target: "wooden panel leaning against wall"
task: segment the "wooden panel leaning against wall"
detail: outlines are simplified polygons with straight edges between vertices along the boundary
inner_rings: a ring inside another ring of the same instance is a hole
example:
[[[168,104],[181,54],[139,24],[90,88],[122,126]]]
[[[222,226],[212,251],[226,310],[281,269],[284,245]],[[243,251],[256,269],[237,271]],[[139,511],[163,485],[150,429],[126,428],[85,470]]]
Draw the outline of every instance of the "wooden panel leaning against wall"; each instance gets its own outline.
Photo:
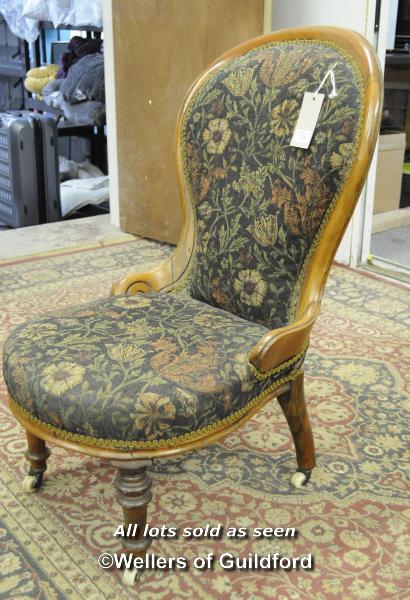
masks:
[[[215,58],[234,45],[263,33],[264,0],[150,0],[110,0],[112,11],[112,32],[105,32],[105,36],[112,34],[113,60],[115,75],[115,116],[117,136],[116,157],[118,168],[118,184],[119,224],[124,231],[162,241],[177,243],[180,234],[181,213],[175,161],[175,130],[178,111],[190,84]]]

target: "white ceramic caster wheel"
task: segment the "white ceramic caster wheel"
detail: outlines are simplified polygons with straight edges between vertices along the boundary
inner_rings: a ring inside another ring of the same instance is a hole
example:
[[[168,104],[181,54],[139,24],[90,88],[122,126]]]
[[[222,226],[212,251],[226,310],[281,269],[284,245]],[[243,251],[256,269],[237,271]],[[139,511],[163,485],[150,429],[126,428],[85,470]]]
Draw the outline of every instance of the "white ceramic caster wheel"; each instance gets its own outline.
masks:
[[[298,471],[292,477],[291,482],[294,487],[298,489],[300,489],[306,484],[307,480],[305,473]]]
[[[133,567],[124,570],[122,577],[123,584],[129,586],[134,586],[135,582],[139,579],[140,573],[141,570]]]
[[[28,493],[32,493],[36,491],[38,484],[38,478],[34,475],[26,475],[23,480],[22,485],[23,490]]]

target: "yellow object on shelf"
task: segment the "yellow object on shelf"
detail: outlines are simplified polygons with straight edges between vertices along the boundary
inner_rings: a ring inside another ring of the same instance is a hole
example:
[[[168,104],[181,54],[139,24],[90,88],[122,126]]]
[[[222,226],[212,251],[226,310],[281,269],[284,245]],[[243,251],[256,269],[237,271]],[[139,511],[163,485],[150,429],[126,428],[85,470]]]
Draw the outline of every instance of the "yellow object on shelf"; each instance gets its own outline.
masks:
[[[59,65],[53,64],[45,65],[31,69],[27,72],[25,81],[24,82],[25,88],[30,92],[41,95],[43,89],[47,84],[55,79],[59,70]]]

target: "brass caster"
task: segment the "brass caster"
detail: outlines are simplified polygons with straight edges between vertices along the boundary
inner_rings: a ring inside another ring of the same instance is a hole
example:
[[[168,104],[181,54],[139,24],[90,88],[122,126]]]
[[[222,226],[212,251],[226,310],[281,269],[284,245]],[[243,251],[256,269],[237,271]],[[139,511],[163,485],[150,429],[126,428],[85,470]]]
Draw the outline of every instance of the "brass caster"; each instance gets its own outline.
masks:
[[[36,491],[41,486],[42,478],[42,473],[40,474],[29,474],[25,476],[22,482],[22,486],[23,490],[27,493],[32,493]]]
[[[311,470],[304,470],[300,469],[292,476],[291,483],[295,488],[300,489],[307,484],[310,478],[311,472]]]
[[[123,572],[122,577],[122,581],[124,585],[130,586],[134,586],[135,582],[140,578],[142,569],[138,569],[134,567],[130,567],[132,568],[125,569]]]

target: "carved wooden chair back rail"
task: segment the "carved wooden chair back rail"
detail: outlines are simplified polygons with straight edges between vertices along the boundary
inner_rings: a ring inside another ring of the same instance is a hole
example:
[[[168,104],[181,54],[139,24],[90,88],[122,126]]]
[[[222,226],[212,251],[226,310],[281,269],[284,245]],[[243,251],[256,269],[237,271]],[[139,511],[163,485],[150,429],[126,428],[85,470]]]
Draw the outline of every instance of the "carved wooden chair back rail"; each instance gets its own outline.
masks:
[[[41,316],[14,329],[4,347],[4,371],[12,412],[26,430],[30,468],[23,485],[28,492],[40,487],[49,453],[45,442],[110,460],[118,470],[115,485],[126,523],[145,525],[152,484],[147,469],[152,458],[176,455],[214,442],[242,424],[270,400],[277,397],[294,439],[298,469],[291,480],[296,487],[306,484],[315,465],[314,443],[304,398],[303,363],[330,267],[364,184],[379,131],[381,104],[380,70],[374,50],[360,34],[338,28],[316,27],[284,30],[247,41],[224,54],[199,77],[189,91],[178,118],[176,138],[177,168],[183,208],[183,223],[180,241],[171,258],[150,272],[133,274],[112,285],[112,297]],[[307,149],[290,143],[305,98],[323,102]],[[125,549],[137,556],[145,556],[151,540],[141,536],[141,526],[136,534],[123,539]],[[125,582],[134,582],[136,570],[125,571]]]

